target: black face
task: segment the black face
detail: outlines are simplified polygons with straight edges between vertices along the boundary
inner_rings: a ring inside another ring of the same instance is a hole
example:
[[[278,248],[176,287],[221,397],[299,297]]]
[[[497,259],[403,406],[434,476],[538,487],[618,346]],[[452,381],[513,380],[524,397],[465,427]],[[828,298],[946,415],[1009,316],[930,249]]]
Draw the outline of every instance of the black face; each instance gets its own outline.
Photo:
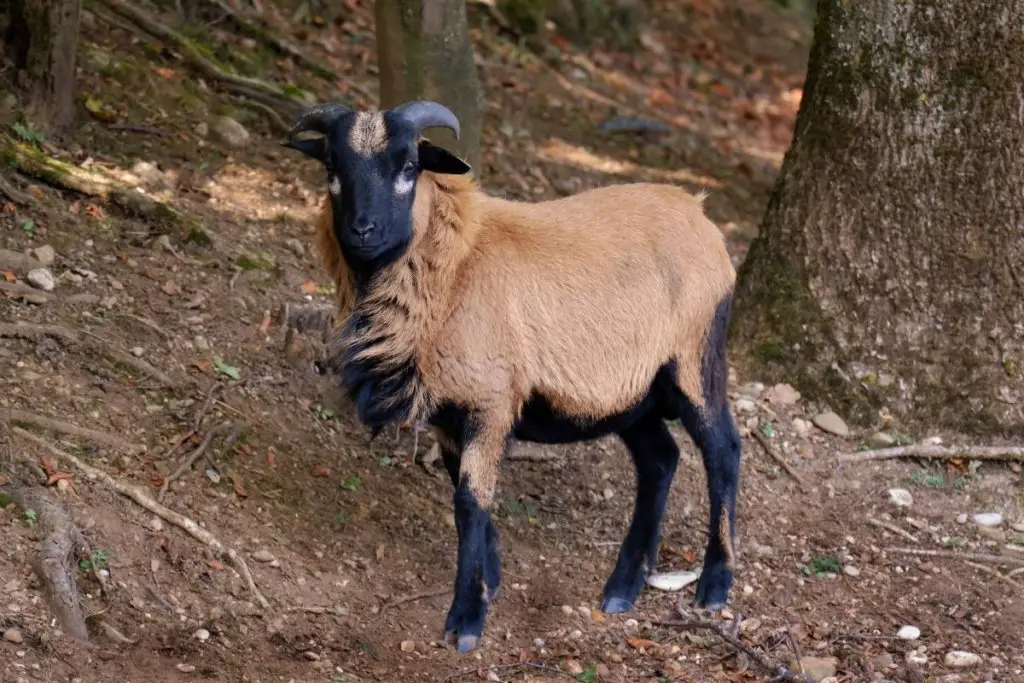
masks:
[[[335,223],[335,232],[345,257],[357,270],[374,270],[391,262],[403,253],[412,240],[412,212],[417,179],[423,170],[439,173],[466,173],[470,166],[443,149],[420,139],[416,128],[392,113],[365,113],[347,112],[333,121],[325,138],[293,142],[289,145],[324,163]]]

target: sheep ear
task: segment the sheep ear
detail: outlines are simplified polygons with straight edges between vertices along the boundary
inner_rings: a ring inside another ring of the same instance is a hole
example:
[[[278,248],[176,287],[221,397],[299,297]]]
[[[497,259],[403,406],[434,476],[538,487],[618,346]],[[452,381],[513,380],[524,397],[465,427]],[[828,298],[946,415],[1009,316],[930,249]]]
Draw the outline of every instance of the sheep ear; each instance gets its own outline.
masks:
[[[422,170],[443,174],[449,174],[460,175],[470,172],[471,166],[443,148],[436,146],[425,140],[421,140],[418,145],[419,165]]]
[[[325,161],[326,157],[326,149],[325,138],[307,138],[309,139],[289,140],[281,144],[284,147],[297,150],[306,156],[321,162]]]

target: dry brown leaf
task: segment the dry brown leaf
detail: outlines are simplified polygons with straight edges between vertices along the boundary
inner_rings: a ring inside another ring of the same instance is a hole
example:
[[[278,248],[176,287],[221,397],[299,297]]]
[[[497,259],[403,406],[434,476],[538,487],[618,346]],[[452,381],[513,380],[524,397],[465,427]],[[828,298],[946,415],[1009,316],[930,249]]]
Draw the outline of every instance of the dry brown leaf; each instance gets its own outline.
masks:
[[[659,648],[660,644],[654,641],[638,638],[627,638],[626,641],[629,646],[635,649],[640,649],[649,650]]]
[[[73,473],[58,471],[48,476],[46,484],[47,486],[51,486],[55,484],[61,480],[73,480],[74,476]]]
[[[269,450],[266,455],[266,461],[268,466],[274,467],[276,463],[276,459],[277,455],[275,451]]]
[[[318,286],[315,280],[309,279],[300,284],[300,289],[303,293],[310,294],[314,294],[317,292]]]
[[[207,562],[208,566],[212,569],[219,571],[225,569],[222,563],[215,559],[208,559]]]
[[[243,498],[249,497],[241,480],[235,479],[233,483],[234,491],[238,497]]]
[[[163,486],[165,481],[165,477],[160,475],[151,477],[150,481],[150,485],[157,488]]]
[[[213,365],[211,360],[205,359],[198,359],[193,361],[193,365],[202,372],[207,373],[211,371]]]
[[[6,485],[8,483],[8,479],[6,477],[0,476],[0,486]]]
[[[329,469],[321,464],[316,464],[313,469],[313,476],[318,477],[328,477],[330,473]]]

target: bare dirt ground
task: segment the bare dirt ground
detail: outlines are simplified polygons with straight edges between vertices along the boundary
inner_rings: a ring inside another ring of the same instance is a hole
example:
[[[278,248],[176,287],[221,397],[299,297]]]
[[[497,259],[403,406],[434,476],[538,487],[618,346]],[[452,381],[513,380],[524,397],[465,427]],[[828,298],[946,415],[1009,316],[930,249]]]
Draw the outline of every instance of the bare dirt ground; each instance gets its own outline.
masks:
[[[317,168],[282,149],[261,113],[243,108],[189,71],[173,51],[120,22],[89,14],[83,33],[81,86],[93,109],[72,136],[48,142],[50,154],[120,176],[197,218],[204,228],[164,227],[128,216],[108,202],[20,178],[16,185],[44,201],[49,213],[7,203],[0,212],[3,247],[20,253],[52,245],[57,286],[50,297],[7,292],[0,305],[0,376],[0,477],[41,480],[70,512],[92,551],[75,574],[88,618],[91,648],[61,634],[30,564],[43,535],[41,513],[9,502],[0,511],[0,680],[105,682],[270,681],[758,681],[772,678],[711,634],[656,625],[692,599],[692,584],[677,594],[646,588],[632,615],[602,615],[596,607],[632,510],[632,467],[616,439],[562,447],[515,446],[515,453],[536,458],[505,463],[496,510],[505,575],[480,651],[462,656],[440,643],[457,550],[449,483],[437,463],[425,462],[431,439],[389,430],[371,442],[333,386],[313,371],[317,340],[300,336],[287,346],[272,313],[285,302],[331,301],[310,243],[310,220],[324,188]],[[736,583],[730,612],[742,616],[742,638],[787,665],[798,657],[832,681],[1023,681],[1024,672],[1024,491],[1020,467],[1001,463],[837,462],[882,431],[901,439],[959,441],[941,428],[907,436],[881,416],[875,429],[837,437],[810,423],[825,407],[737,376],[732,384],[733,408],[745,432]],[[485,185],[513,197],[543,199],[610,182],[654,178],[710,190],[710,214],[722,226],[738,265],[755,230],[793,127],[810,31],[772,3],[655,2],[658,18],[635,55],[566,49],[561,58],[543,61],[500,36],[474,8],[474,35],[487,95]],[[302,26],[295,35],[363,105],[375,93],[371,8],[355,0],[322,23]],[[676,432],[684,454],[666,515],[659,571],[700,570],[708,500],[699,460],[686,435]],[[163,501],[245,557],[266,608],[227,558],[53,455],[38,438],[153,496],[202,444],[197,464],[170,483]],[[190,33],[234,67],[320,91],[325,86],[216,21],[199,21]],[[230,114],[250,130],[251,140],[235,148],[203,129],[219,114]],[[611,116],[638,116],[665,124],[665,132],[610,133],[599,126]],[[33,423],[33,414],[100,431],[126,443],[120,447]],[[755,433],[789,464],[803,486],[768,457]],[[967,667],[955,667],[951,650],[976,654]],[[996,527],[976,524],[976,513],[1000,513]],[[891,502],[892,487],[912,493],[909,506]],[[26,335],[22,323],[68,329]],[[124,358],[146,361],[164,375],[147,374]],[[913,641],[896,637],[904,625],[920,629]],[[25,282],[27,273],[8,268],[6,281]]]

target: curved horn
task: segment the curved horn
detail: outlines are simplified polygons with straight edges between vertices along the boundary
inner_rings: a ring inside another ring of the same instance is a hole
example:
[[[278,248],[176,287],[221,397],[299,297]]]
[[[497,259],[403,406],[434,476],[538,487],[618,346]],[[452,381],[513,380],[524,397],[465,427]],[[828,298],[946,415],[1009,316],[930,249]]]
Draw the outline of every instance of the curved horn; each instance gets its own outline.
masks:
[[[322,103],[310,107],[297,118],[289,133],[289,139],[299,133],[307,131],[314,131],[325,135],[331,124],[340,116],[351,111],[349,107],[339,103]]]
[[[418,132],[430,127],[443,127],[452,130],[456,140],[459,138],[460,126],[458,119],[453,112],[443,105],[432,101],[422,100],[417,100],[404,103],[395,107],[391,110],[394,114],[403,118],[415,127]]]

